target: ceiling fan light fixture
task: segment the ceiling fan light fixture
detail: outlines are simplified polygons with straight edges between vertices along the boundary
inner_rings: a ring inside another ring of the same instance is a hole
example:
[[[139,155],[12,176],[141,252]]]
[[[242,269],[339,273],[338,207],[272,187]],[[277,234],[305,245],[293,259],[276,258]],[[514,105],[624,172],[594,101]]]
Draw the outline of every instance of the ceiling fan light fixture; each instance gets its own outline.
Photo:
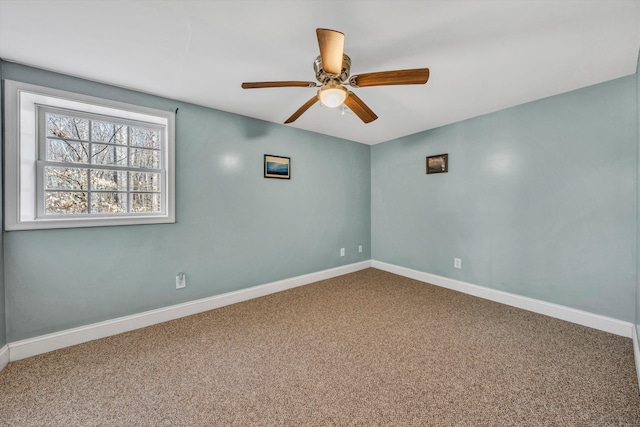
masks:
[[[318,91],[318,98],[324,106],[331,108],[335,108],[343,104],[348,95],[348,91],[344,87],[337,85],[330,85],[322,87]]]

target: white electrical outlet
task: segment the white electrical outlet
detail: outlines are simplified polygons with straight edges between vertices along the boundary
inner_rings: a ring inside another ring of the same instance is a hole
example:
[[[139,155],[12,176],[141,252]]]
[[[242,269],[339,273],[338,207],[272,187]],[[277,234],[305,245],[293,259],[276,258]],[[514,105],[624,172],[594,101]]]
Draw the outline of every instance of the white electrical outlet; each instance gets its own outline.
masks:
[[[345,256],[345,248],[341,248],[340,251],[340,256]]]
[[[459,258],[454,258],[454,268],[461,269],[461,259]]]
[[[362,253],[363,249],[362,245],[359,245],[358,248],[358,252],[361,253]]]
[[[179,273],[176,277],[176,289],[181,289],[186,287],[186,274],[184,273]]]

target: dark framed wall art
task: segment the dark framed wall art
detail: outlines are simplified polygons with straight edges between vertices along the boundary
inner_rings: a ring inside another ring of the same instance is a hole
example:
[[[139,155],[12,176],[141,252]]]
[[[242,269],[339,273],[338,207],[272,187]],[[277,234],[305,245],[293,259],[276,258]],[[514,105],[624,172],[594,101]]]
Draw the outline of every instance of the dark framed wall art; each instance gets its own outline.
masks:
[[[291,165],[291,161],[289,157],[276,156],[272,155],[264,154],[264,178],[290,179]]]
[[[439,154],[441,155],[428,156],[426,159],[426,173],[428,174],[439,173],[443,173],[448,172],[448,154]]]

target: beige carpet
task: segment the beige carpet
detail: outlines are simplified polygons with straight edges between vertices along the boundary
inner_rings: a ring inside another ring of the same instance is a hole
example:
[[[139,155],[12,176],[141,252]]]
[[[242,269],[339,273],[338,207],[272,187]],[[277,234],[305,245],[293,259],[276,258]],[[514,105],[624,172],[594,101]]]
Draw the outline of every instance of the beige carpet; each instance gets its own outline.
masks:
[[[363,271],[159,325],[11,363],[0,374],[0,425],[21,426],[389,426],[640,426],[640,407],[631,340],[440,288],[373,269]]]

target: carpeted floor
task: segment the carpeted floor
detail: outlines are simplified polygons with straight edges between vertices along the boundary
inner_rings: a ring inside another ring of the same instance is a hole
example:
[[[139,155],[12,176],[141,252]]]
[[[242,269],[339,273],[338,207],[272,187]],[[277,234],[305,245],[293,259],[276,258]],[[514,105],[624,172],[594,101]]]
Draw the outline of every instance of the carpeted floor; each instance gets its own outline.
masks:
[[[19,426],[353,426],[640,426],[640,405],[631,340],[411,280],[374,269],[366,270],[181,319],[11,363],[0,374],[0,425]]]

